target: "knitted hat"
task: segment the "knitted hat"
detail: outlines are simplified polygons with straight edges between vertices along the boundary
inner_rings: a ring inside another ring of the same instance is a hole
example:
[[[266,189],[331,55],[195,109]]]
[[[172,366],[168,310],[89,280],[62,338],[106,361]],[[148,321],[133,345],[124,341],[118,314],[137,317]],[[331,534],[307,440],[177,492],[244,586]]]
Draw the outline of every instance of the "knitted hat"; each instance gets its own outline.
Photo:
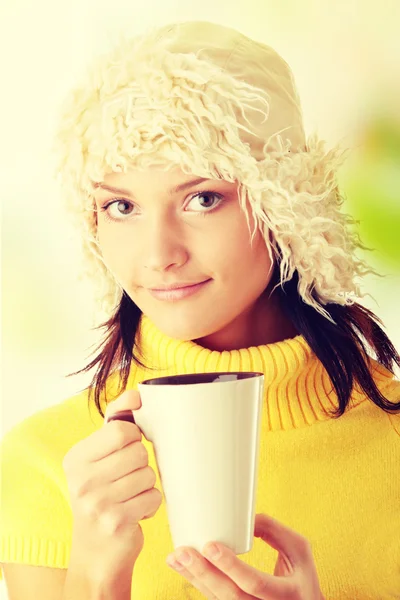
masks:
[[[164,26],[133,38],[123,37],[110,52],[94,61],[80,85],[71,91],[64,105],[54,147],[57,158],[56,174],[66,201],[82,230],[88,272],[102,284],[98,294],[108,312],[116,307],[122,291],[103,262],[97,240],[96,209],[93,194],[94,184],[103,180],[106,173],[125,171],[131,167],[156,165],[163,169],[178,165],[185,173],[239,183],[239,201],[248,218],[247,203],[251,206],[257,226],[268,242],[269,256],[279,263],[280,283],[290,280],[296,269],[299,277],[298,291],[303,300],[331,320],[323,305],[327,303],[352,304],[354,296],[363,297],[354,278],[374,271],[353,255],[356,248],[365,248],[350,227],[355,221],[340,210],[343,200],[337,187],[336,174],[346,152],[337,147],[326,151],[324,142],[314,134],[306,142],[299,99],[290,67],[272,48],[230,28],[207,22],[192,21]]]

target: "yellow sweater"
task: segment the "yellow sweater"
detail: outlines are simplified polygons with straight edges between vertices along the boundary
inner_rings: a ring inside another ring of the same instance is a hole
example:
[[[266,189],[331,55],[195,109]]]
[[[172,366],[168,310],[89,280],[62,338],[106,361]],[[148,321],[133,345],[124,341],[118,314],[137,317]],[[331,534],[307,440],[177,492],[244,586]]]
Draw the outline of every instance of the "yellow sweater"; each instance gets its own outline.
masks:
[[[400,413],[392,417],[377,407],[361,393],[358,387],[353,391],[351,405],[344,415],[336,421],[325,413],[335,406],[336,397],[325,370],[301,335],[283,342],[227,352],[209,351],[192,342],[182,342],[165,337],[147,318],[142,318],[138,339],[147,364],[159,367],[155,373],[132,367],[128,387],[133,388],[145,378],[178,373],[224,371],[264,371],[266,392],[263,416],[256,512],[269,514],[305,536],[311,541],[322,590],[327,600],[392,600],[400,598]],[[8,433],[2,441],[2,480],[0,562],[12,562],[63,568],[68,568],[72,522],[68,491],[61,461],[70,447],[103,425],[103,420],[93,406],[88,410],[87,393],[82,393],[31,416]],[[164,502],[155,517],[142,522],[145,544],[134,568],[132,599],[137,600],[194,600],[204,597],[177,573],[166,566],[165,559],[173,549]],[[262,571],[272,573],[277,553],[256,537],[252,551],[239,558]],[[373,374],[379,388],[391,400],[399,400],[400,384],[387,370],[374,361]],[[157,488],[160,482],[151,444],[143,438],[149,451],[150,463],[157,472]],[[115,390],[115,378],[110,378],[110,391]]]

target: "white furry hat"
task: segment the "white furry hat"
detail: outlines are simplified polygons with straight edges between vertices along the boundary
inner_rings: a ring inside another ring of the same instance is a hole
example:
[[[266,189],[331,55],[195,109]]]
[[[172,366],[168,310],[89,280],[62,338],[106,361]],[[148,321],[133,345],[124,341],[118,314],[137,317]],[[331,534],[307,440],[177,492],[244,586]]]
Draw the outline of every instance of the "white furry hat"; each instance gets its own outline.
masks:
[[[93,194],[95,184],[102,181],[106,173],[126,171],[130,167],[157,165],[161,167],[180,166],[185,173],[239,182],[239,200],[247,216],[246,198],[267,241],[271,239],[274,253],[280,264],[280,284],[290,279],[296,269],[299,276],[298,291],[303,300],[331,320],[322,306],[327,303],[352,304],[354,296],[362,297],[354,278],[373,271],[354,255],[355,249],[364,247],[349,226],[356,222],[340,210],[343,200],[337,186],[336,173],[346,152],[337,147],[330,150],[315,135],[305,139],[300,102],[289,66],[273,49],[230,28],[207,22],[192,21],[162,27],[130,39],[125,37],[107,54],[99,57],[90,68],[82,83],[71,92],[64,105],[54,147],[57,157],[57,176],[67,203],[83,230],[83,240],[89,273],[102,284],[99,295],[108,311],[116,307],[122,292],[103,262],[97,241],[96,210]]]

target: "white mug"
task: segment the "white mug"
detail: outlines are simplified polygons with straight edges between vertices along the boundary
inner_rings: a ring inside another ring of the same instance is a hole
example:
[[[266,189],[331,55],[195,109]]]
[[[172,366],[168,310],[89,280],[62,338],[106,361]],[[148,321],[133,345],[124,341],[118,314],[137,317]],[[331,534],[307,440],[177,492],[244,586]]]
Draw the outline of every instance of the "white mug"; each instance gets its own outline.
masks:
[[[153,445],[165,499],[170,530],[174,547],[189,546],[200,552],[206,543],[212,541],[221,542],[238,555],[252,550],[254,536],[255,514],[264,377],[263,373],[243,372],[225,372],[177,375],[146,380],[138,385],[142,405],[140,409],[132,411],[136,423],[144,435]]]

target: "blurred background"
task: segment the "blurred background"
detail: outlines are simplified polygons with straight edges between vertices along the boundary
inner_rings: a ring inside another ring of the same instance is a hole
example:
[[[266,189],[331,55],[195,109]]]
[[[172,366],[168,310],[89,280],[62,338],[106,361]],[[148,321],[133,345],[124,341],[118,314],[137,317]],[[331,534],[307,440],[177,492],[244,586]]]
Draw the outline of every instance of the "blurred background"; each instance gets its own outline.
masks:
[[[148,0],[144,3],[121,0],[70,0],[64,3],[47,0],[14,0],[1,5],[2,80],[1,112],[2,299],[2,435],[20,420],[77,392],[89,382],[89,376],[65,377],[68,373],[83,367],[97,338],[93,308],[93,294],[89,284],[78,279],[80,267],[80,247],[61,205],[53,175],[50,150],[57,112],[65,94],[95,55],[108,49],[118,32],[138,34],[150,26],[189,19],[202,19],[228,25],[276,48],[290,65],[295,75],[302,102],[307,133],[316,131],[330,143],[340,141],[353,149],[346,164],[339,175],[346,197],[346,210],[360,220],[360,239],[374,251],[365,254],[369,262],[384,278],[370,276],[364,280],[363,289],[374,297],[361,300],[381,318],[392,341],[400,348],[399,294],[400,290],[400,246],[399,242],[400,210],[400,125],[398,108],[400,104],[400,45],[397,26],[400,13],[398,1],[314,0],[239,0],[235,2],[207,0],[192,4],[182,0]]]

